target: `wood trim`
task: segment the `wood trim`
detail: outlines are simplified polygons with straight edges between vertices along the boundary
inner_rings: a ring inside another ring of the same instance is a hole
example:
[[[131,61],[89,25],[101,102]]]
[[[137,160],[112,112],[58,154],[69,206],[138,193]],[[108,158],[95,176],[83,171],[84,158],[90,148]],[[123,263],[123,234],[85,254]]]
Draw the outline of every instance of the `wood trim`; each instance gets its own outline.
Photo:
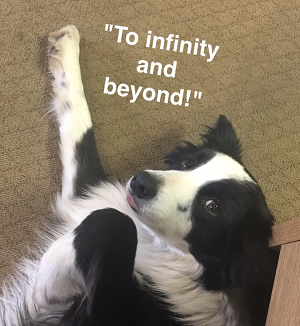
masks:
[[[300,271],[300,241],[295,242],[282,245],[279,258],[274,284],[267,318],[266,326],[292,326],[300,325],[300,277],[299,279]]]
[[[284,244],[291,243],[296,241],[300,241],[300,218],[296,218],[273,226],[273,239],[271,239],[269,246],[271,247],[280,246]]]

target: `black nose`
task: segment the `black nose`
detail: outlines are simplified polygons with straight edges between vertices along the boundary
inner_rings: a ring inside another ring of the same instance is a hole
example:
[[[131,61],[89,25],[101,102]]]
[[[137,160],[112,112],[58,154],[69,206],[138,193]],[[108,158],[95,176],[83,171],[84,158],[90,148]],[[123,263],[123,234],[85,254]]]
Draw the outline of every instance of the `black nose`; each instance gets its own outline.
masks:
[[[150,199],[154,197],[157,193],[157,185],[158,183],[154,176],[152,175],[148,172],[144,171],[140,171],[135,174],[130,183],[130,186],[134,195],[142,199]]]

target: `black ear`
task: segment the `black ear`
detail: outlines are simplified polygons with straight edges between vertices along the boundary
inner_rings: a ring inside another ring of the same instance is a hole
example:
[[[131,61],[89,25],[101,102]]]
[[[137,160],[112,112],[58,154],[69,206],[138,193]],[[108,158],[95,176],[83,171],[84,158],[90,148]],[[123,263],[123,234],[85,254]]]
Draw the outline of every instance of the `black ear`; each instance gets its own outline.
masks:
[[[201,135],[204,145],[209,148],[222,153],[226,154],[230,156],[238,162],[242,163],[242,155],[241,144],[230,122],[224,115],[220,115],[214,127],[207,127],[207,131],[205,134]]]
[[[267,247],[272,234],[271,229],[273,222],[273,217],[266,209],[265,213],[254,211],[250,211],[243,221],[238,222],[234,231],[235,238],[233,236],[235,242],[232,254],[225,268],[229,282],[233,287],[244,288],[245,298],[252,323],[252,325],[263,326],[266,322],[266,317],[268,312],[269,302],[271,296],[278,258],[278,254]]]
[[[233,229],[231,249],[232,250],[227,262],[226,267],[230,283],[235,287],[246,287],[268,282],[274,277],[275,271],[275,265],[268,244],[272,234],[273,217],[267,208],[264,213],[254,210],[249,211],[243,219],[236,222]]]

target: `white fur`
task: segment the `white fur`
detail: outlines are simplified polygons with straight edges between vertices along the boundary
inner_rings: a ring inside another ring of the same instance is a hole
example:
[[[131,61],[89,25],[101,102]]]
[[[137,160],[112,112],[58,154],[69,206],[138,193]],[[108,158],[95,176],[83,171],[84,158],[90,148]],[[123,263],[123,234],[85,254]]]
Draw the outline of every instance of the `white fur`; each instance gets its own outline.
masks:
[[[82,82],[79,61],[79,33],[75,26],[69,26],[49,35],[49,69],[54,78],[52,83],[55,96],[53,102],[53,110],[56,114],[59,125],[61,148],[61,158],[63,166],[62,187],[62,198],[69,198],[73,196],[74,192],[74,177],[76,174],[76,164],[74,155],[75,151],[75,144],[80,141],[86,130],[92,127],[92,122],[85,96]]]
[[[148,170],[148,172],[158,178],[163,185],[159,189],[157,195],[151,200],[142,200],[135,198],[139,214],[143,222],[163,236],[166,236],[169,240],[173,239],[183,238],[187,235],[191,228],[191,222],[190,218],[193,201],[199,189],[210,182],[224,180],[228,179],[235,180],[239,182],[244,181],[254,182],[249,175],[240,164],[230,157],[221,153],[217,153],[211,160],[195,169],[190,171],[178,171],[174,170],[166,171],[156,171]],[[186,211],[182,212],[178,210],[178,206],[185,207]],[[129,182],[126,187],[130,191]]]
[[[40,262],[38,270],[36,274],[35,282],[33,292],[33,300],[39,307],[53,310],[64,306],[65,303],[77,294],[83,292],[84,284],[83,277],[77,269],[75,265],[75,251],[73,247],[74,234],[69,232],[54,242],[52,244],[43,256]]]
[[[110,184],[108,183],[101,186],[92,188],[88,198],[70,200],[67,204],[59,207],[63,215],[70,214],[68,215],[79,223],[88,215],[93,211],[103,208],[112,207],[124,213],[132,218],[136,225],[138,232],[138,244],[135,262],[135,273],[142,286],[144,281],[138,274],[149,275],[156,285],[156,290],[169,294],[169,301],[174,307],[175,311],[182,314],[189,312],[193,317],[187,317],[188,325],[209,325],[213,326],[224,325],[232,326],[237,325],[235,313],[230,307],[228,299],[224,293],[206,291],[195,282],[203,272],[203,268],[188,251],[187,244],[182,241],[179,245],[178,241],[175,248],[161,238],[156,236],[149,228],[140,222],[138,216],[129,206],[126,201],[126,188],[120,184]],[[226,314],[226,323],[224,323],[224,319]]]
[[[44,241],[39,257],[26,261],[23,270],[12,284],[11,289],[7,288],[1,298],[0,317],[8,326],[19,326],[17,315],[25,306],[33,318],[39,314],[63,305],[65,300],[76,293],[81,293],[83,289],[82,278],[76,269],[72,244],[74,228],[86,217],[95,210],[109,207],[114,208],[131,217],[137,227],[138,235],[138,244],[135,265],[135,274],[142,287],[144,283],[142,274],[149,275],[156,285],[156,289],[167,294],[169,302],[173,305],[175,311],[186,316],[184,319],[188,325],[207,326],[231,326],[242,325],[239,321],[239,315],[235,313],[226,293],[205,291],[196,281],[203,272],[203,268],[188,251],[188,244],[182,239],[191,226],[186,212],[176,221],[170,219],[178,215],[177,204],[190,206],[197,189],[210,181],[229,178],[252,181],[240,165],[225,155],[217,154],[212,160],[195,170],[190,172],[158,171],[151,171],[164,179],[164,185],[157,199],[148,207],[144,207],[140,217],[131,209],[126,201],[126,187],[119,183],[105,183],[90,189],[87,199],[74,198],[74,177],[76,173],[76,163],[74,153],[75,145],[92,125],[82,86],[79,63],[79,35],[75,26],[68,26],[50,35],[49,67],[54,77],[53,86],[55,95],[53,106],[59,125],[61,140],[61,158],[63,166],[62,195],[58,195],[54,213],[65,223],[59,230],[52,230],[52,235]],[[167,241],[153,232],[149,227],[142,223],[146,221],[148,225],[154,226],[166,236]],[[59,51],[53,51],[52,45]]]

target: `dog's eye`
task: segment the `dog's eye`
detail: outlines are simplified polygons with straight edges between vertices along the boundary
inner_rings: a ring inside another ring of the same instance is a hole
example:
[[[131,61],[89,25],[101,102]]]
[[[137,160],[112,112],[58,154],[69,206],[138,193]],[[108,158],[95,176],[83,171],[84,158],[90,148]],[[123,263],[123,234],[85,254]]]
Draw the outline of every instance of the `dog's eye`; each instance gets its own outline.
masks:
[[[186,160],[182,161],[180,165],[183,170],[187,169],[189,167],[193,164],[193,161],[190,159],[184,159]]]
[[[208,212],[216,216],[219,215],[220,211],[220,206],[218,202],[214,200],[206,200],[205,202],[205,206]]]

